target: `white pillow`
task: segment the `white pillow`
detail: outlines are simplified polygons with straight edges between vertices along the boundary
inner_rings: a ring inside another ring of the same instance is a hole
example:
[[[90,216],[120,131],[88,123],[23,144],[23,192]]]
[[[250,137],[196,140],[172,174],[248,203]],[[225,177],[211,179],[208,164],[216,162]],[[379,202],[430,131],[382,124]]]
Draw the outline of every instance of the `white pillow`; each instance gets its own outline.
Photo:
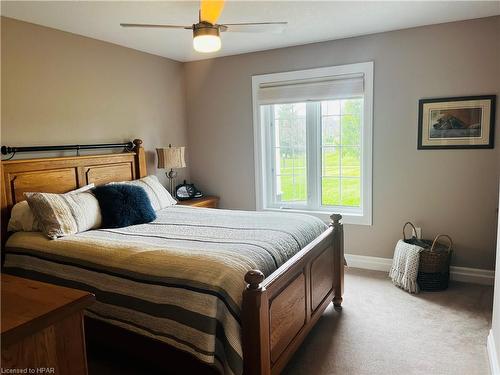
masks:
[[[11,216],[8,225],[8,231],[11,232],[25,231],[26,232],[34,232],[41,231],[38,221],[34,216],[33,212],[29,206],[27,200],[16,203],[11,210]],[[74,194],[84,192],[91,189],[95,187],[94,182],[74,190],[67,193],[70,194]],[[25,193],[26,197],[34,193]]]
[[[113,182],[109,184],[128,184],[141,187],[145,190],[146,194],[147,194],[152,206],[155,211],[177,204],[177,202],[163,186],[155,175],[150,175],[138,180],[118,182]]]
[[[38,222],[34,217],[33,213],[29,206],[26,200],[18,203],[14,205],[11,211],[11,216],[9,221],[7,230],[9,232],[26,231],[24,232],[40,231],[39,227]]]
[[[77,189],[71,191],[65,194],[76,194],[80,193],[85,192],[94,188],[95,186],[95,184],[93,183],[91,183]]]

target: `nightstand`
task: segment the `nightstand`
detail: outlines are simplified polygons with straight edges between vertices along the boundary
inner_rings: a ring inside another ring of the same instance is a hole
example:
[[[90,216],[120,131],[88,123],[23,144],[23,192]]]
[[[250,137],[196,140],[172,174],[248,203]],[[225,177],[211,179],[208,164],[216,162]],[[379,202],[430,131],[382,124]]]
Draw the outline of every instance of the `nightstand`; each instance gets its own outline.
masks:
[[[87,369],[83,320],[83,310],[91,304],[95,298],[91,293],[13,276],[2,273],[1,278],[1,334],[2,346],[1,350],[2,366],[2,374],[4,369],[27,369],[25,373],[43,372],[49,374],[63,374],[86,375]]]
[[[218,208],[219,201],[219,197],[215,196],[203,196],[205,197],[190,199],[191,200],[178,201],[177,205],[181,205],[197,207],[214,208]]]

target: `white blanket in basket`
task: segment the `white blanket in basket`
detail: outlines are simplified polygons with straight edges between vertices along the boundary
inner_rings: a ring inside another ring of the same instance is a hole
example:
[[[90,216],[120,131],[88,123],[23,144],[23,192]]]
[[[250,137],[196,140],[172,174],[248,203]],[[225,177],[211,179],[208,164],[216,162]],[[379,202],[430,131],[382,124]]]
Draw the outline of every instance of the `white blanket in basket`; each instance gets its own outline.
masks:
[[[418,269],[419,267],[420,253],[423,249],[422,247],[404,242],[403,240],[399,240],[396,246],[394,254],[392,266],[389,275],[392,280],[393,284],[411,293],[418,293],[419,290],[417,282]]]

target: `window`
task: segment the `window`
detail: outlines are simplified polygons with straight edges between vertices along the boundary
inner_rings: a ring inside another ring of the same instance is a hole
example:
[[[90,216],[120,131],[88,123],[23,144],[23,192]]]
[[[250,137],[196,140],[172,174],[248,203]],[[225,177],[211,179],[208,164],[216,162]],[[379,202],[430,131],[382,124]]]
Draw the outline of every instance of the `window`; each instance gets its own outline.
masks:
[[[371,225],[371,171],[373,62],[257,76],[253,77],[254,120],[257,208],[261,210],[307,211],[326,219],[330,213],[342,213],[346,223],[365,224]]]

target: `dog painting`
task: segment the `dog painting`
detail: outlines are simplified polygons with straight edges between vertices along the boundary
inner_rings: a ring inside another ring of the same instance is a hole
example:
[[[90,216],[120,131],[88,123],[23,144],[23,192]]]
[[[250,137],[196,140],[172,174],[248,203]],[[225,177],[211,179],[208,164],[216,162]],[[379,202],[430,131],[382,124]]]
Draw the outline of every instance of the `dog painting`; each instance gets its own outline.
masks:
[[[419,120],[418,149],[480,148],[493,148],[495,107],[496,95],[461,97],[433,99],[420,99],[419,104]]]

